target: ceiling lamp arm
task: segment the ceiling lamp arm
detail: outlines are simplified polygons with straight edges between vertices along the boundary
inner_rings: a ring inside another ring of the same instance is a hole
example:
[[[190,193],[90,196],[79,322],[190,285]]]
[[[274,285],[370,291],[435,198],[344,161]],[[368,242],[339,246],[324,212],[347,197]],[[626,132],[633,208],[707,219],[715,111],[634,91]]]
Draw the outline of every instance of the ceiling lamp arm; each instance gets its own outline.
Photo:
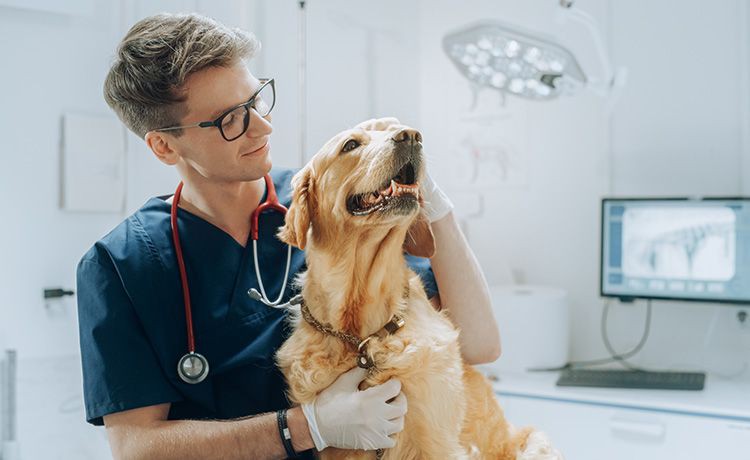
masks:
[[[602,72],[601,76],[588,76],[589,81],[587,86],[600,96],[610,98],[609,104],[614,106],[614,101],[619,98],[621,91],[625,84],[627,76],[627,69],[623,66],[614,69],[609,58],[609,54],[604,45],[603,34],[599,28],[595,19],[589,14],[579,9],[573,8],[574,0],[560,0],[560,7],[557,11],[556,19],[559,24],[563,24],[569,21],[582,25],[588,32],[593,41]]]

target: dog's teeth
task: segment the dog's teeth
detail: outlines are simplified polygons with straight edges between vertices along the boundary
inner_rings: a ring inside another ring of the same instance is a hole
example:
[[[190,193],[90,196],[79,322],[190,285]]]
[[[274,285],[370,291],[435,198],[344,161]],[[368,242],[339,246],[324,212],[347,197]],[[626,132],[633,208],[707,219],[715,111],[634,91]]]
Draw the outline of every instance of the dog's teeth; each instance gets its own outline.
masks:
[[[392,178],[390,188],[392,191],[391,195],[396,196],[400,193],[400,188],[397,182],[393,179]]]

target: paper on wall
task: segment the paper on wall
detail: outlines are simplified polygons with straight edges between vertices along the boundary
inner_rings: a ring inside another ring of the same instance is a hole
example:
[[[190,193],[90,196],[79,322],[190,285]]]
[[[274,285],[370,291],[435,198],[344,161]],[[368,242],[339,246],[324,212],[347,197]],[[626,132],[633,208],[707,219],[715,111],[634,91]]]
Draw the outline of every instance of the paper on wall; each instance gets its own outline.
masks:
[[[125,132],[119,121],[112,117],[67,113],[63,116],[62,168],[62,209],[69,211],[110,212],[120,212],[124,210],[125,190]]]

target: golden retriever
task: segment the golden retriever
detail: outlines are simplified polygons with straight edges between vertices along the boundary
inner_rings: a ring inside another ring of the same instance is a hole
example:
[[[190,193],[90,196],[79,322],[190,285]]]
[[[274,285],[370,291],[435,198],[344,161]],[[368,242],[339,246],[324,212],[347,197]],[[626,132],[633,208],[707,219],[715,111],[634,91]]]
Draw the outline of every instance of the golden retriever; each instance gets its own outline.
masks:
[[[383,459],[485,459],[556,458],[542,441],[529,438],[532,429],[514,430],[506,421],[489,382],[476,370],[462,362],[458,339],[459,333],[446,314],[435,310],[426,295],[420,278],[407,266],[402,251],[429,258],[434,253],[434,242],[429,224],[421,212],[418,184],[425,170],[420,133],[389,118],[367,121],[332,138],[292,180],[294,198],[278,236],[282,241],[305,250],[308,270],[296,278],[308,310],[314,319],[334,329],[363,339],[376,333],[397,314],[403,319],[403,327],[386,334],[374,335],[359,352],[355,345],[323,332],[298,315],[293,315],[294,331],[277,353],[277,363],[289,384],[289,398],[296,404],[307,403],[360,360],[374,363],[360,389],[398,378],[408,402],[403,431],[396,435],[396,447],[383,451]],[[376,452],[327,448],[318,455],[324,459],[375,459]]]

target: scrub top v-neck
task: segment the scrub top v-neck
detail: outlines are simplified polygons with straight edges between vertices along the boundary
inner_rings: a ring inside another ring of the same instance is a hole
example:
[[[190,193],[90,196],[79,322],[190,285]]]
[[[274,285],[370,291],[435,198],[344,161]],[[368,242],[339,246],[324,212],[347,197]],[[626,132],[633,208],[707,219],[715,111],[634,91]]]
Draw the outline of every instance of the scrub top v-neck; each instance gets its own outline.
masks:
[[[251,243],[244,247],[222,230],[197,216],[182,209],[178,209],[178,224],[190,289],[196,350],[207,358],[210,364],[210,375],[198,385],[182,382],[177,373],[177,362],[187,351],[184,304],[170,226],[170,204],[162,197],[151,199],[91,248],[79,263],[77,275],[78,307],[86,418],[90,424],[103,425],[102,416],[130,409],[171,402],[169,419],[231,419],[289,407],[284,379],[274,362],[275,353],[291,332],[285,311],[272,308],[250,298],[246,291],[258,287],[254,268]],[[262,279],[269,298],[275,299],[279,294],[286,264],[287,246],[275,237],[284,219],[279,212],[261,214],[259,226],[258,256]],[[271,174],[281,204],[289,206],[291,199],[291,178],[296,170],[273,168]],[[410,267],[421,276],[429,298],[436,294],[437,288],[428,260],[407,256]],[[282,302],[297,294],[292,285],[297,272],[305,269],[304,252],[293,247],[289,279]]]

